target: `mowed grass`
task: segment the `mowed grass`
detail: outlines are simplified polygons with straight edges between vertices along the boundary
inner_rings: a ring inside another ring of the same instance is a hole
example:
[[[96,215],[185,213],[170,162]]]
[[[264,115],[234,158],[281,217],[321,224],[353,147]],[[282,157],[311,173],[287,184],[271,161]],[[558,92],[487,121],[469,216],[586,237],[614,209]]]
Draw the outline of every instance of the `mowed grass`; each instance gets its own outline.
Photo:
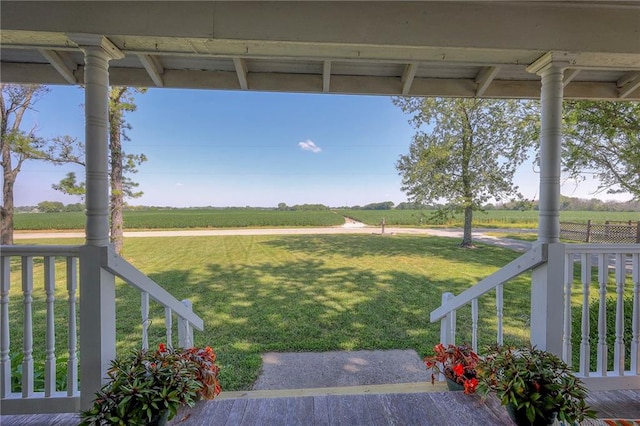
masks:
[[[414,349],[424,357],[439,340],[440,326],[429,322],[429,315],[440,303],[442,292],[449,291],[458,294],[515,258],[517,254],[509,250],[480,244],[476,251],[457,248],[458,240],[423,236],[339,235],[235,236],[213,237],[139,238],[125,240],[125,258],[179,299],[191,299],[196,313],[205,320],[205,332],[195,332],[195,345],[211,345],[218,352],[223,387],[227,390],[250,389],[261,369],[261,354],[270,351],[284,352],[377,349]],[[121,353],[140,346],[141,339],[140,297],[138,291],[119,281],[117,287],[117,351]],[[528,339],[529,278],[527,274],[505,287],[505,341],[520,343]],[[22,301],[19,280],[11,284],[11,351],[21,351]],[[480,339],[483,344],[495,341],[495,298],[491,293],[480,301]],[[44,358],[44,296],[39,289],[35,294],[34,311],[36,358]],[[58,353],[63,353],[66,343],[66,307],[64,283],[59,281],[57,296]],[[151,346],[164,340],[164,310],[152,304]],[[464,308],[458,312],[458,342],[470,341],[470,309]],[[60,240],[32,240],[23,244],[74,244],[82,241]],[[38,265],[35,271],[35,282],[42,286],[42,266]]]

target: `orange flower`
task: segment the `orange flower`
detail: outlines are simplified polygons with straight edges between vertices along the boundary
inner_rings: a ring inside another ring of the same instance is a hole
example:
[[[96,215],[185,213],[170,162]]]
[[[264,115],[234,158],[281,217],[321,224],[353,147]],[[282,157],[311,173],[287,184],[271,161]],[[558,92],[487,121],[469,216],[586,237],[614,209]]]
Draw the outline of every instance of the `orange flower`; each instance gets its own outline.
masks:
[[[477,385],[478,385],[478,381],[475,377],[470,379],[469,379],[464,382],[464,393],[467,394],[471,394],[475,393]]]

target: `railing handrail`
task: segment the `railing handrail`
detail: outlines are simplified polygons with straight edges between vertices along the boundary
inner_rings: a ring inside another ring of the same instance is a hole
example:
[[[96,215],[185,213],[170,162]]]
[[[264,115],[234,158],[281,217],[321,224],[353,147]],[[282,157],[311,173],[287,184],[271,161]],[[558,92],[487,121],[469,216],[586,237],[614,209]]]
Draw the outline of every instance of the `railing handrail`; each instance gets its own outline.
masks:
[[[78,257],[81,245],[0,245],[0,255],[13,257],[18,256],[41,256],[45,257],[49,256],[72,257]]]
[[[488,292],[525,272],[534,268],[547,261],[547,244],[536,244],[528,251],[502,268],[492,274],[435,309],[430,315],[430,321],[433,322],[440,320],[450,313],[478,298]]]
[[[197,330],[201,331],[205,328],[203,320],[184,305],[163,288],[124,259],[109,247],[102,266],[107,270],[139,290],[148,293],[150,297],[165,307],[169,308],[175,313],[193,325]]]
[[[608,254],[619,254],[640,253],[640,244],[592,244],[566,244],[566,253],[581,254],[599,254],[603,253]]]

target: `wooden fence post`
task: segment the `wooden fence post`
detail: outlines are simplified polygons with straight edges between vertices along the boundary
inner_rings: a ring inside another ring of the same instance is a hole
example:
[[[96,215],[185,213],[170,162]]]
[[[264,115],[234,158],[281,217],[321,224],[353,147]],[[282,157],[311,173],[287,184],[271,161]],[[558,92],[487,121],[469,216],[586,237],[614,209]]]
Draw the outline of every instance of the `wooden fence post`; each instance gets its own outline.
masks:
[[[587,223],[586,241],[585,242],[589,243],[591,240],[591,220],[589,219]]]
[[[640,243],[640,221],[637,222],[636,231],[636,243]]]

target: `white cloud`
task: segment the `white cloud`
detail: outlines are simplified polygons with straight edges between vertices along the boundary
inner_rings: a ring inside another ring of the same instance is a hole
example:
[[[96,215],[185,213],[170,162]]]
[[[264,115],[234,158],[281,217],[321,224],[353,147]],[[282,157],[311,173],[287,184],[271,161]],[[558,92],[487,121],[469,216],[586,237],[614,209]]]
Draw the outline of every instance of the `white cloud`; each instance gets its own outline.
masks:
[[[182,183],[176,183],[177,184],[174,186],[178,187],[182,187],[186,185]]]
[[[301,149],[306,151],[310,151],[314,153],[318,153],[321,152],[321,148],[317,146],[314,142],[310,140],[305,140],[307,141],[299,142],[298,145]]]

